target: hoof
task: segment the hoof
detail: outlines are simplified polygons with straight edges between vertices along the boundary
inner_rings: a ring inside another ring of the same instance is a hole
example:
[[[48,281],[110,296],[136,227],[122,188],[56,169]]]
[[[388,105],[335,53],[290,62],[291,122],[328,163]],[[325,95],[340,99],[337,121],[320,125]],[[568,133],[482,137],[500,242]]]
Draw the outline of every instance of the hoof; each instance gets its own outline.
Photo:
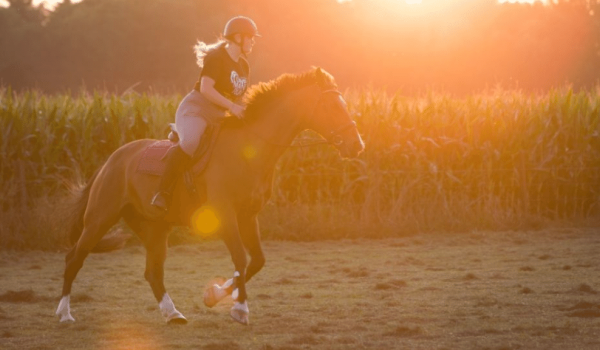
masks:
[[[182,316],[181,318],[174,318],[168,321],[167,320],[167,324],[181,325],[184,325],[188,323],[188,322],[186,318]]]
[[[176,310],[166,319],[167,324],[170,324],[183,325],[188,323],[187,319],[178,311]]]
[[[67,322],[75,322],[75,319],[69,314],[67,315],[61,315],[60,323]]]
[[[203,301],[205,305],[210,308],[214,306],[222,300],[229,295],[229,294],[225,288],[223,288],[217,284],[214,285],[206,289],[203,296]]]
[[[219,301],[216,297],[215,295],[215,291],[216,285],[213,286],[208,288],[207,288],[204,293],[203,299],[204,305],[210,308],[211,308],[216,305]]]
[[[233,320],[241,324],[246,326],[249,325],[249,313],[243,310],[232,308],[230,315]]]

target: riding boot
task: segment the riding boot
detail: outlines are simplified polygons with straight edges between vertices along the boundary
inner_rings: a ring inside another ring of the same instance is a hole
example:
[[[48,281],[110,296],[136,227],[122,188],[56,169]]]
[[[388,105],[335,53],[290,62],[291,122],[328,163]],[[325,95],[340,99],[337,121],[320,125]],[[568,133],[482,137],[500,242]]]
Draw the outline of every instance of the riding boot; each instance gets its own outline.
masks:
[[[166,169],[160,180],[158,191],[154,196],[152,200],[151,205],[159,208],[166,212],[168,211],[170,205],[172,194],[176,181],[182,174],[191,157],[184,152],[179,145],[175,146],[168,152],[166,162]]]

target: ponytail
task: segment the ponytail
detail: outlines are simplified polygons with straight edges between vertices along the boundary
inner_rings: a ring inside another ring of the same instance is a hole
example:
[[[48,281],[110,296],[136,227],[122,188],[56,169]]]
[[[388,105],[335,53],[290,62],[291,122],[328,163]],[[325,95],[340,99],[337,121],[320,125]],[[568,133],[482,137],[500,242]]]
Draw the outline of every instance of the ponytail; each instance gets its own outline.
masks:
[[[193,48],[196,55],[196,62],[199,67],[203,68],[204,61],[204,57],[210,52],[220,48],[227,43],[224,39],[220,39],[216,42],[211,44],[207,44],[199,40],[196,45],[195,44]]]

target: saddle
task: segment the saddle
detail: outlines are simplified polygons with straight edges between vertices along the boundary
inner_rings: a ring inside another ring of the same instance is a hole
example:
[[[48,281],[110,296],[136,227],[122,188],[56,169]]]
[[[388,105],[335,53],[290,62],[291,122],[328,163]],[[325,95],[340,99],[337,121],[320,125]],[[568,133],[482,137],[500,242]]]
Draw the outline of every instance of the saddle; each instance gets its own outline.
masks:
[[[204,171],[209,162],[212,152],[220,131],[221,124],[208,124],[201,138],[200,143],[195,153],[190,162],[190,164],[184,171],[183,176],[185,185],[192,198],[200,201],[200,197],[197,192],[193,179]],[[179,138],[174,124],[170,124],[170,132],[167,140],[157,140],[144,149],[136,170],[139,173],[157,176],[162,176],[166,169],[166,155],[172,148],[178,144]]]

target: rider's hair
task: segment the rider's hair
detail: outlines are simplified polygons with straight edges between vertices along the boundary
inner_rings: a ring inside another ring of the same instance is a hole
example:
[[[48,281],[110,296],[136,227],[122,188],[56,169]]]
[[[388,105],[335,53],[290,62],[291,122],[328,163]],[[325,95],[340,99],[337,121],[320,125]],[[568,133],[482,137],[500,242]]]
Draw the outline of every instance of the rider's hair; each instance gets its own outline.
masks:
[[[204,43],[206,42],[198,41],[197,43],[193,48],[196,55],[196,62],[199,67],[203,69],[203,64],[204,58],[208,53],[217,49],[224,45],[228,42],[223,39],[218,39],[215,43],[209,44]]]

